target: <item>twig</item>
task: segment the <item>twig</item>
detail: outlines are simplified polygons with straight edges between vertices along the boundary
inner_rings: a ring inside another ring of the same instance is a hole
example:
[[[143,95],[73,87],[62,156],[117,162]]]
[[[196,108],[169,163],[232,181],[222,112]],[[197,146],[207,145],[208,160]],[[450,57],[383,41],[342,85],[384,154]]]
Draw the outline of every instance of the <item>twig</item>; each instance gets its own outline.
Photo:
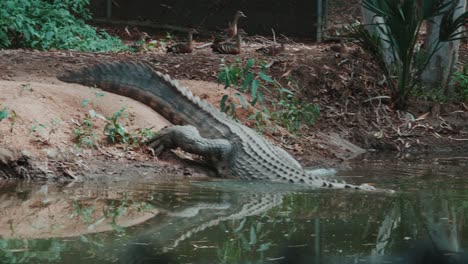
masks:
[[[468,139],[462,139],[452,138],[450,135],[448,138],[455,141],[468,141]]]
[[[372,100],[381,99],[391,99],[391,97],[389,96],[375,96],[377,97],[370,98],[366,100],[362,101],[364,102],[368,102]]]
[[[464,103],[462,103],[463,107],[468,111],[468,106]]]
[[[448,161],[453,160],[466,160],[464,159],[468,160],[468,157],[452,157],[448,158],[436,158],[436,160],[450,160]]]
[[[268,43],[272,43],[272,41],[264,37],[259,35],[257,35],[249,37],[252,39],[252,42],[262,42],[263,44]]]
[[[283,34],[281,34],[282,37],[287,40],[288,43],[294,43],[295,45],[296,41],[295,43],[294,41],[290,39],[286,36]]]

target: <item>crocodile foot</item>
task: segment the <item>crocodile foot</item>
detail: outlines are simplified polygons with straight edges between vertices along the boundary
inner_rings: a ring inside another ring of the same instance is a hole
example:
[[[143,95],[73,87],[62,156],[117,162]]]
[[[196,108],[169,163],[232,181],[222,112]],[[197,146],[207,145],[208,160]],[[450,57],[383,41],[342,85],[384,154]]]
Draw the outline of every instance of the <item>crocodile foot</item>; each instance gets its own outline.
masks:
[[[210,139],[202,137],[196,127],[188,125],[186,126],[173,126],[163,129],[155,136],[146,142],[147,145],[155,150],[155,154],[158,155],[165,149],[173,149],[178,147],[187,152],[199,155],[208,159],[216,166],[220,166],[224,165],[227,158],[230,154],[232,150],[232,147],[229,141],[225,139]]]
[[[175,126],[171,127],[165,128],[160,131],[156,135],[145,142],[147,146],[148,146],[153,149],[154,149],[155,153],[156,156],[160,155],[164,149],[172,149],[177,147],[173,139],[176,135],[177,131],[177,126]]]

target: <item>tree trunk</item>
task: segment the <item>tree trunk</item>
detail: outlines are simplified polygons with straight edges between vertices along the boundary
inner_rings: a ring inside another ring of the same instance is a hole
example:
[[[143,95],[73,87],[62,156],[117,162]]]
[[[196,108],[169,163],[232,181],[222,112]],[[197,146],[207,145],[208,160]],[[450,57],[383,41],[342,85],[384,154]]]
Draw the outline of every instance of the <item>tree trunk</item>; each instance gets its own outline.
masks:
[[[467,31],[462,35],[464,36],[463,43],[468,43],[468,31]],[[463,31],[464,30],[468,30],[468,23],[465,23]],[[468,3],[465,3],[465,12],[468,11]]]
[[[454,41],[446,42],[442,42],[439,44],[439,48],[434,54],[423,73],[421,77],[426,91],[433,91],[437,89],[443,89],[445,94],[449,94],[453,92],[453,90],[451,86],[450,77],[455,68],[458,59],[460,43],[459,39]],[[439,35],[439,27],[442,17],[441,15],[427,22],[427,35],[425,41],[426,49],[429,54],[438,47],[437,46]],[[459,0],[455,13],[455,17],[457,17],[463,13],[466,7],[466,0]],[[459,29],[461,32],[462,28]]]
[[[377,16],[372,12],[366,9],[361,5],[361,10],[363,17],[363,22],[366,27],[367,31],[372,34],[379,36],[382,41],[381,45],[382,45],[384,52],[384,61],[386,62],[387,66],[391,66],[395,61],[395,57],[390,47],[390,44],[386,41],[389,38],[380,29],[385,27],[380,28],[376,25],[384,25],[385,23],[382,17]]]

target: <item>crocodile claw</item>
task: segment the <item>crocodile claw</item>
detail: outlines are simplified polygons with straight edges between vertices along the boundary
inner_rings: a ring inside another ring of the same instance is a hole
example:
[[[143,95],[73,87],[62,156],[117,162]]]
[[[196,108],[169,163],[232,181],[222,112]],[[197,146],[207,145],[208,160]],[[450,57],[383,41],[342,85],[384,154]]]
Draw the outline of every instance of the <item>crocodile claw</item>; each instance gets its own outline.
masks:
[[[170,149],[174,147],[174,144],[172,138],[172,132],[171,128],[165,128],[158,132],[158,134],[154,136],[145,142],[146,145],[154,150],[155,155],[157,156],[161,154],[163,150],[168,148]]]

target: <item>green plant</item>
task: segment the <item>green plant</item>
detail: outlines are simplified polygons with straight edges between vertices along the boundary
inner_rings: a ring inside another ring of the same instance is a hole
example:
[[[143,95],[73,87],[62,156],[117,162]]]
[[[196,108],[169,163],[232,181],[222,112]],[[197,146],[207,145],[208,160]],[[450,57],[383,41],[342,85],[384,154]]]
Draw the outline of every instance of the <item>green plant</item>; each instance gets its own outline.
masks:
[[[77,124],[78,126],[73,128],[73,131],[75,138],[76,143],[78,147],[84,146],[89,147],[93,147],[96,143],[96,135],[94,131],[93,130],[93,123],[92,119],[96,118],[97,117],[102,117],[101,115],[97,114],[94,110],[90,110],[86,116],[84,117],[82,122]]]
[[[12,110],[11,113],[8,118],[10,121],[10,131],[12,134],[14,126],[16,123],[18,117],[16,111]]]
[[[0,241],[0,263],[52,263],[60,261],[67,250],[70,250],[68,242],[66,242],[59,238],[39,239],[26,239],[22,238],[12,239],[1,238]]]
[[[58,118],[53,118],[48,125],[40,123],[36,125],[32,125],[28,130],[29,130],[29,134],[33,134],[36,138],[36,139],[40,141],[45,142],[49,141],[51,138],[52,134],[56,133],[56,132],[59,127],[59,126],[63,124],[63,121]],[[10,118],[11,128],[10,126],[10,131],[12,131],[17,117],[15,112]],[[48,130],[48,133],[46,133],[46,130]]]
[[[246,62],[245,66],[242,66],[240,59],[236,58],[235,62],[230,65],[226,65],[222,60],[221,68],[217,80],[218,83],[223,83],[225,89],[232,87],[236,88],[240,92],[235,92],[234,96],[238,98],[244,108],[247,109],[247,103],[241,93],[248,91],[252,98],[253,99],[249,102],[252,107],[258,103],[260,103],[263,107],[265,111],[266,109],[264,102],[264,97],[263,90],[268,90],[265,84],[274,84],[275,82],[270,76],[266,74],[267,69],[265,65],[261,64],[261,69],[258,73],[254,70],[255,60],[251,58]],[[235,112],[236,106],[232,100],[230,100],[229,95],[223,95],[220,106],[222,111],[234,117],[235,117]]]
[[[168,32],[166,32],[166,36],[164,38],[160,39],[159,39],[158,43],[164,50],[167,46],[167,43],[172,41],[173,39],[172,35]],[[150,49],[155,47],[156,45],[156,43],[152,43],[154,44],[151,44]]]
[[[166,34],[165,38],[168,42],[169,41],[173,39],[172,35],[168,32],[166,32]]]
[[[419,81],[424,70],[435,53],[443,42],[461,39],[461,32],[457,31],[464,23],[468,17],[467,11],[454,20],[454,13],[458,0],[449,0],[445,1],[433,0],[422,1],[418,0],[404,0],[400,1],[386,0],[362,0],[362,6],[384,20],[374,25],[380,34],[368,32],[366,26],[358,23],[347,29],[350,35],[356,39],[361,47],[374,58],[385,76],[388,84],[393,102],[398,109],[406,109],[408,96]],[[440,15],[444,16],[440,25],[440,33],[436,43],[431,43],[434,48],[429,52],[418,48],[417,42],[422,24]],[[390,53],[390,58],[386,57]]]
[[[72,204],[73,208],[73,212],[70,218],[76,217],[80,217],[86,224],[90,224],[93,222],[92,215],[94,211],[94,207],[93,206],[87,207],[83,206],[78,200],[73,200]]]
[[[260,71],[255,71],[255,59],[249,59],[243,67],[239,58],[237,58],[233,64],[229,65],[224,64],[224,60],[221,65],[221,69],[218,75],[217,82],[224,84],[225,89],[232,87],[239,91],[234,93],[234,96],[238,98],[244,108],[247,108],[247,103],[241,93],[246,92],[250,93],[252,100],[248,103],[253,106],[259,103],[262,109],[249,116],[249,120],[254,120],[256,129],[260,132],[264,130],[265,126],[271,118],[278,124],[286,128],[291,132],[297,132],[301,124],[305,124],[309,125],[313,124],[320,114],[319,108],[316,104],[304,102],[298,99],[293,92],[282,87],[280,83],[267,74],[267,68],[265,64],[260,64]],[[221,101],[220,107],[222,111],[233,117],[236,117],[236,106],[228,95],[224,95]],[[273,107],[273,112],[269,111],[265,101],[263,91],[270,91],[266,86],[274,87],[279,92],[280,100],[276,101],[270,100]]]
[[[7,108],[8,107],[2,107],[4,108],[0,110],[0,121],[2,121],[4,119],[8,118],[9,114],[9,112]]]
[[[134,144],[139,144],[143,143],[147,140],[151,138],[155,135],[155,132],[152,131],[152,128],[139,128],[141,129],[137,129],[136,132],[130,134],[129,137],[129,143]]]
[[[265,128],[267,128],[267,125],[270,117],[268,113],[261,111],[256,110],[254,114],[250,115],[248,119],[255,121],[254,126],[257,132],[261,133],[264,132]]]
[[[274,121],[284,127],[291,132],[297,132],[301,124],[312,125],[316,121],[320,114],[320,110],[319,106],[313,103],[304,102],[297,98],[293,92],[289,90],[284,88],[279,89],[281,99],[278,102],[274,103],[274,111],[272,111],[272,117]]]
[[[32,125],[29,129],[29,134],[37,132],[40,133],[44,132],[42,131],[47,128],[46,125],[42,124],[37,124],[39,125]]]
[[[4,119],[8,118],[8,119],[10,122],[10,133],[13,133],[13,129],[15,124],[16,124],[17,119],[17,115],[16,111],[12,110],[11,113],[5,105],[0,111],[0,122]]]
[[[130,211],[134,210],[140,212],[150,212],[155,209],[152,205],[145,202],[136,202],[128,199],[128,193],[125,193],[122,198],[117,201],[109,201],[107,205],[103,210],[103,214],[107,220],[110,218],[110,224],[115,232],[120,235],[124,235],[125,231],[123,227],[118,224],[118,219]]]
[[[58,49],[65,49],[85,51],[115,51],[126,50],[126,46],[117,38],[111,36],[101,29],[99,31],[85,23],[85,19],[90,19],[91,16],[87,8],[90,0],[5,0],[0,2],[0,48],[29,48],[41,50]]]
[[[22,91],[24,91],[31,92],[32,90],[32,88],[31,88],[29,83],[25,84],[22,84]]]
[[[468,101],[468,65],[464,65],[462,71],[457,72],[453,74],[453,79],[456,83],[457,92],[460,94],[462,100],[466,101],[467,99]]]
[[[119,122],[119,118],[129,116],[125,112],[126,108],[124,107],[118,111],[114,113],[112,117],[106,117],[107,123],[104,129],[104,133],[107,137],[108,142],[116,143],[139,144],[152,137],[156,134],[151,130],[153,128],[142,128],[138,129],[133,133],[128,132],[122,123]]]
[[[112,116],[106,117],[107,121],[107,125],[106,123],[104,130],[104,134],[107,136],[107,140],[108,142],[117,143],[127,143],[129,140],[129,136],[130,136],[125,127],[119,122],[119,118],[122,117],[127,117],[128,115],[123,112],[127,109],[123,106],[122,108],[113,114]]]

